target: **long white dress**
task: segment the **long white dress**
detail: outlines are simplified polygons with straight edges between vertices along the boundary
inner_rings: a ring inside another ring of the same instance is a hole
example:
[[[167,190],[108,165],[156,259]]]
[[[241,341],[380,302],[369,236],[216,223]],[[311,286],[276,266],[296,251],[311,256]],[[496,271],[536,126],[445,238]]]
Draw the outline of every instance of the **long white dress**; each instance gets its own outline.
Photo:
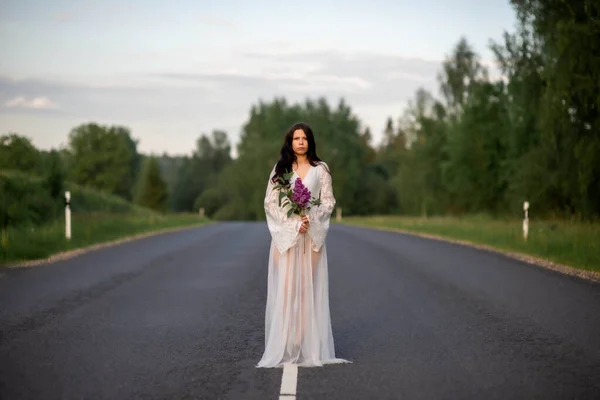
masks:
[[[310,210],[308,216],[310,223],[309,231],[304,234],[299,233],[302,218],[295,214],[288,218],[286,210],[278,205],[278,194],[270,178],[274,175],[275,167],[270,173],[264,203],[268,227],[272,237],[268,267],[268,289],[265,319],[265,352],[256,367],[281,367],[287,363],[305,367],[314,367],[334,363],[347,363],[347,360],[336,358],[331,324],[329,303],[328,264],[325,241],[329,230],[331,215],[336,203],[333,193],[331,175],[325,168],[326,164],[322,163],[315,167],[311,166],[302,182],[310,190],[313,198],[321,195],[321,205]],[[292,188],[298,175],[294,173],[292,180]]]

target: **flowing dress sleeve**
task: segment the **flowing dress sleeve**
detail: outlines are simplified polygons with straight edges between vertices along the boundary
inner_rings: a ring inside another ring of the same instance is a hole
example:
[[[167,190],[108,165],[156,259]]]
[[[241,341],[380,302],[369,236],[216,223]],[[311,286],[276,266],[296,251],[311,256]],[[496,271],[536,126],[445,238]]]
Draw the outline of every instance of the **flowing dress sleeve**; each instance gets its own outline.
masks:
[[[322,162],[321,164],[319,173],[320,185],[321,205],[316,207],[311,208],[308,214],[310,225],[308,232],[313,242],[313,251],[319,251],[324,243],[327,236],[330,224],[330,218],[334,209],[336,204],[336,200],[333,193],[332,182],[332,178],[326,163]]]
[[[264,200],[264,205],[267,224],[273,240],[280,253],[284,252],[296,244],[300,234],[299,231],[301,224],[301,218],[296,213],[288,218],[286,210],[279,206],[279,191],[274,189],[275,184],[271,180],[275,172],[275,166],[269,177],[268,183]]]

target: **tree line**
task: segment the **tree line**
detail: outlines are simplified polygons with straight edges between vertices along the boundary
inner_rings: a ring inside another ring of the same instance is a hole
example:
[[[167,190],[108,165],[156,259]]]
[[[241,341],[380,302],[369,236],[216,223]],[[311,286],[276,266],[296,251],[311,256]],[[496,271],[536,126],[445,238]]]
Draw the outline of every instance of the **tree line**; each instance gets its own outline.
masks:
[[[16,135],[4,135],[0,149],[0,169],[13,168],[54,175],[55,187],[64,179],[110,192],[142,205],[162,211],[197,211],[202,206],[208,216],[220,220],[264,220],[263,200],[268,174],[278,158],[284,132],[296,121],[306,121],[315,131],[318,155],[329,164],[333,174],[334,193],[345,215],[400,214],[411,215],[456,215],[482,213],[498,216],[521,215],[523,201],[529,201],[536,216],[593,219],[600,215],[600,61],[600,6],[593,2],[523,0],[512,2],[519,21],[514,32],[506,32],[501,42],[491,42],[490,46],[503,75],[499,78],[491,77],[480,56],[465,38],[461,38],[441,66],[438,77],[439,96],[419,88],[401,115],[388,117],[383,143],[375,145],[369,128],[365,128],[344,99],[332,105],[323,98],[309,99],[302,103],[290,104],[283,97],[252,105],[249,117],[242,127],[235,160],[231,156],[232,146],[227,133],[219,130],[200,136],[191,156],[143,155],[138,152],[136,142],[127,128],[85,124],[72,129],[66,150],[43,152],[36,150],[27,139]]]

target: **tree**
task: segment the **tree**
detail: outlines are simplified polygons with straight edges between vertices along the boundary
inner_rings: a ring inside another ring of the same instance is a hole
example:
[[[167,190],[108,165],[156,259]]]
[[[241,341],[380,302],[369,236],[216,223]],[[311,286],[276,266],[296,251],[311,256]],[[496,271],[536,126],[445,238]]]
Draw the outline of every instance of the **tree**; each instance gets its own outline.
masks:
[[[94,187],[122,197],[131,201],[139,167],[140,157],[137,151],[137,142],[131,136],[129,129],[119,126],[102,126],[95,123],[81,125],[73,129],[69,135],[70,169],[70,177],[75,183]]]
[[[64,194],[64,189],[65,173],[63,164],[61,159],[60,154],[57,150],[53,149],[48,154],[45,159],[44,175],[46,186],[52,198],[57,199],[61,198]]]
[[[140,205],[160,212],[164,212],[167,210],[168,198],[167,184],[162,178],[156,157],[152,156],[146,160],[140,177],[140,181],[138,187],[138,191],[136,194],[135,203]]]
[[[384,131],[384,139],[383,146],[392,146],[395,140],[396,134],[395,130],[394,129],[393,122],[391,117],[388,117]]]
[[[181,171],[187,157],[183,155],[175,155],[173,156],[163,153],[163,155],[157,159],[161,173],[161,175],[167,184],[168,190],[172,194],[169,199],[170,200],[169,207],[170,210],[176,210],[175,203],[175,197],[174,195],[176,187],[181,178]]]
[[[415,94],[414,100],[409,101],[406,109],[398,124],[399,129],[394,146],[386,150],[388,158],[395,157],[395,168],[390,183],[395,190],[399,208],[403,213],[428,215],[443,212],[447,193],[445,187],[442,176],[442,165],[447,160],[446,149],[446,139],[447,131],[446,110],[440,102],[435,100],[431,94],[420,87]]]
[[[214,211],[214,219],[234,219],[257,220],[264,219],[264,192],[269,174],[279,158],[279,152],[283,142],[285,132],[294,122],[305,121],[312,127],[317,144],[317,155],[327,162],[334,175],[333,183],[336,196],[339,200],[338,205],[343,208],[346,215],[360,213],[367,209],[362,199],[365,197],[363,183],[366,171],[367,161],[373,154],[363,131],[361,132],[360,123],[343,99],[338,102],[337,107],[331,107],[323,98],[307,100],[303,103],[290,104],[284,99],[276,98],[268,103],[261,101],[251,107],[249,119],[243,126],[237,150],[238,158],[226,166],[218,176],[216,187],[220,197],[213,190],[201,198],[208,205],[218,204],[219,208]]]
[[[506,111],[501,85],[487,82],[474,85],[468,98],[463,107],[463,112],[459,120],[451,125],[449,129],[447,148],[447,159],[443,164],[443,178],[455,208],[462,212],[498,212],[502,207],[502,203],[504,199],[505,183],[503,172],[505,168],[506,150],[506,137],[505,133]]]
[[[172,201],[172,208],[177,211],[195,211],[199,207],[203,207],[199,199],[205,191],[216,186],[218,182],[218,178],[221,172],[232,162],[231,153],[231,146],[228,138],[226,132],[218,130],[214,130],[210,137],[204,134],[199,137],[196,143],[196,148],[192,156],[184,159],[179,170],[177,182],[175,182]]]
[[[543,86],[534,104],[539,104],[537,116],[539,131],[534,147],[521,158],[534,167],[519,179],[545,210],[571,216],[576,215],[589,218],[600,214],[600,140],[597,133],[600,128],[600,61],[596,55],[600,50],[600,4],[591,1],[569,2],[558,0],[543,1],[535,0],[511,1],[516,9],[521,32],[527,32],[527,43],[533,43],[532,59],[538,63],[537,75]],[[528,63],[521,56],[519,66]],[[532,78],[525,82],[536,82]],[[536,78],[536,72],[529,75]]]
[[[544,207],[548,207],[549,202],[543,199],[547,182],[544,178],[545,168],[539,163],[541,147],[539,146],[541,137],[541,103],[546,83],[541,73],[544,68],[544,59],[541,42],[522,14],[515,33],[504,33],[503,44],[491,42],[491,48],[495,55],[505,82],[503,96],[506,112],[503,124],[506,143],[506,153],[502,173],[505,186],[505,209],[520,213],[523,201],[527,199],[538,206],[538,214]]]
[[[40,153],[32,143],[29,138],[13,133],[0,136],[0,169],[13,170],[18,170],[29,173],[41,171],[41,158]]]
[[[459,115],[468,97],[470,86],[486,76],[487,72],[482,66],[478,56],[472,47],[465,38],[461,38],[453,50],[452,55],[442,64],[442,71],[438,76],[442,93],[446,101],[449,116],[454,116]]]
[[[369,127],[366,127],[362,134],[363,144],[363,145],[367,150],[366,162],[369,164],[374,162],[377,154],[375,149],[372,146],[372,142],[373,138]]]

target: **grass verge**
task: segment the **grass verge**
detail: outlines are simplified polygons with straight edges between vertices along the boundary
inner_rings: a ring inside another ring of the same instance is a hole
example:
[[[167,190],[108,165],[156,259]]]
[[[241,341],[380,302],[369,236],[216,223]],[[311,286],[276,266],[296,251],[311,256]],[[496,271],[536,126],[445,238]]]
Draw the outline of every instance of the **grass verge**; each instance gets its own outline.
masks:
[[[38,227],[30,227],[10,228],[2,231],[0,239],[0,265],[4,266],[18,264],[29,261],[45,259],[53,255],[142,234],[146,234],[171,229],[198,226],[208,223],[207,219],[200,218],[197,214],[183,214],[153,215],[113,213],[74,213],[72,219],[72,237],[70,241],[65,238],[65,225],[64,218]]]
[[[376,228],[385,228],[413,233],[424,234],[475,244],[487,246],[500,251],[520,254],[534,257],[582,270],[600,273],[600,224],[564,221],[542,221],[530,220],[528,240],[523,239],[522,220],[500,220],[482,216],[456,217],[436,217],[428,218],[385,216],[376,217],[350,217],[343,220],[345,224]]]

